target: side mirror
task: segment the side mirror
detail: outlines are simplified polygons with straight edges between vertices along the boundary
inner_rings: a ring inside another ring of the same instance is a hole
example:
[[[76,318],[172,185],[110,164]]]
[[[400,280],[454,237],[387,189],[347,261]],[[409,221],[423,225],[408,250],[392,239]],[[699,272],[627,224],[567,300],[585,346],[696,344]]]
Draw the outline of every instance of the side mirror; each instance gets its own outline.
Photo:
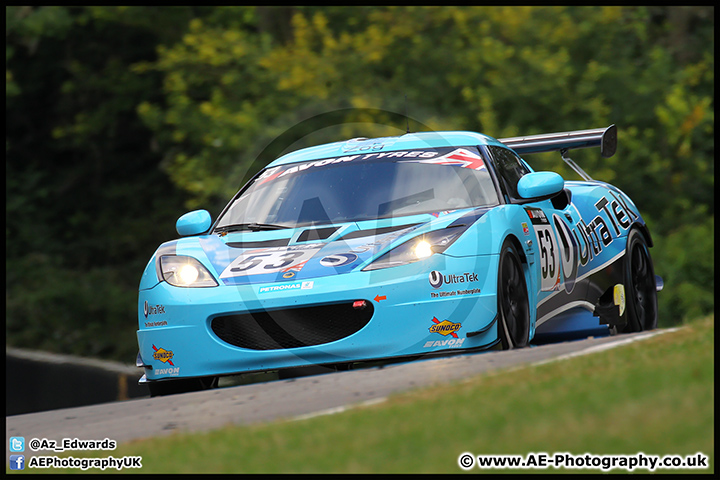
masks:
[[[520,196],[524,199],[532,199],[542,197],[550,197],[562,191],[564,187],[564,179],[558,174],[554,172],[533,172],[525,175],[520,178],[517,186],[517,190]]]
[[[194,210],[183,215],[176,221],[176,231],[182,236],[197,235],[206,232],[210,227],[212,223],[211,217],[208,211],[204,210]]]

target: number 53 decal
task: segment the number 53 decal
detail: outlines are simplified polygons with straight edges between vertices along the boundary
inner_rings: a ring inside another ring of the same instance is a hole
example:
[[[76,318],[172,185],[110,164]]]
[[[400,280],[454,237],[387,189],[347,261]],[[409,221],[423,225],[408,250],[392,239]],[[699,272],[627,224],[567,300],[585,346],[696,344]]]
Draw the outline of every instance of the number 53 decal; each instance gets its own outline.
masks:
[[[272,273],[276,273],[296,266],[310,259],[319,251],[323,244],[311,244],[295,247],[284,247],[250,251],[240,255],[227,266],[220,276],[221,278]]]
[[[566,293],[572,293],[578,271],[578,244],[570,228],[558,214],[552,214],[552,223],[543,211],[539,209],[528,207],[526,209],[536,235],[540,258],[541,291],[550,291],[558,289],[560,285],[564,282]]]
[[[534,225],[534,229],[536,233],[538,241],[538,246],[540,253],[541,290],[545,291],[552,290],[560,283],[559,259],[559,255],[554,233],[551,226],[548,223],[543,225]]]
[[[537,243],[540,255],[541,290],[546,291],[554,290],[561,283],[560,264],[560,256],[554,230],[544,211],[536,208],[527,207],[526,211],[530,219],[537,238]]]

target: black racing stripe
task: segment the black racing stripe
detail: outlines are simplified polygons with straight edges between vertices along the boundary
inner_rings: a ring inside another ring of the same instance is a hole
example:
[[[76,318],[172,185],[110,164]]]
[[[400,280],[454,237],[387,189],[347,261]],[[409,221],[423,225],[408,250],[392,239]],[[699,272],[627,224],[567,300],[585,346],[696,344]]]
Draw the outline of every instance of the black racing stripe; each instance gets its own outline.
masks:
[[[412,227],[420,224],[415,222],[415,224],[411,224],[396,226],[386,227],[375,229],[358,230],[349,233],[343,236],[340,240],[347,240],[357,238],[380,235]]]
[[[261,241],[247,242],[227,242],[226,245],[232,248],[264,248],[277,247],[288,246],[290,239],[288,238],[286,239],[281,239]]]
[[[327,227],[325,228],[309,229],[302,232],[296,241],[297,242],[301,242],[323,240],[327,239],[339,229],[339,227]]]
[[[450,224],[447,228],[463,226],[467,226],[471,225],[491,209],[485,207],[481,207],[473,210],[467,213],[460,217]]]
[[[537,307],[537,318],[541,319],[545,316],[569,303],[580,301],[584,301],[594,305],[597,303],[601,295],[610,287],[616,284],[623,283],[623,278],[625,255],[622,255],[614,261],[598,268],[580,281],[577,280],[572,291],[569,295],[563,288]]]

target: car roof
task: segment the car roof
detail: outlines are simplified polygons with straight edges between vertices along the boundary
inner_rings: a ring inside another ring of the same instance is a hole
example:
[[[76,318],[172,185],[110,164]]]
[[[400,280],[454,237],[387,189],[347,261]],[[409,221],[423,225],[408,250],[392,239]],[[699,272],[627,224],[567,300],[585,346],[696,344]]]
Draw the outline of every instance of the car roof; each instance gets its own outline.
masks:
[[[312,160],[368,153],[397,151],[414,149],[458,146],[489,145],[505,146],[496,139],[480,133],[464,131],[442,131],[440,132],[424,132],[408,133],[401,136],[391,137],[382,137],[370,139],[364,138],[358,138],[310,147],[295,151],[282,156],[268,165],[270,167]]]

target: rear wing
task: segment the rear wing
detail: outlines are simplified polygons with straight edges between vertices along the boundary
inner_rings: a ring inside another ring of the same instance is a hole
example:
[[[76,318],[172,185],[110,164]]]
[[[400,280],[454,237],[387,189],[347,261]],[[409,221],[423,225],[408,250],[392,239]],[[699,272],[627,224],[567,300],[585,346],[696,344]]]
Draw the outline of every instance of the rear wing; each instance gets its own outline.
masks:
[[[616,153],[617,141],[617,127],[613,124],[606,128],[584,130],[507,138],[498,140],[521,155],[525,154],[555,151],[559,151],[563,160],[577,173],[587,181],[592,181],[591,177],[571,159],[567,155],[568,150],[583,148],[600,147],[601,155],[606,158],[612,157]]]
[[[606,128],[603,128],[555,133],[499,139],[499,141],[516,151],[520,155],[524,154],[554,151],[559,151],[583,148],[600,147],[602,157],[609,158],[615,154],[617,145],[617,129],[614,124]]]

